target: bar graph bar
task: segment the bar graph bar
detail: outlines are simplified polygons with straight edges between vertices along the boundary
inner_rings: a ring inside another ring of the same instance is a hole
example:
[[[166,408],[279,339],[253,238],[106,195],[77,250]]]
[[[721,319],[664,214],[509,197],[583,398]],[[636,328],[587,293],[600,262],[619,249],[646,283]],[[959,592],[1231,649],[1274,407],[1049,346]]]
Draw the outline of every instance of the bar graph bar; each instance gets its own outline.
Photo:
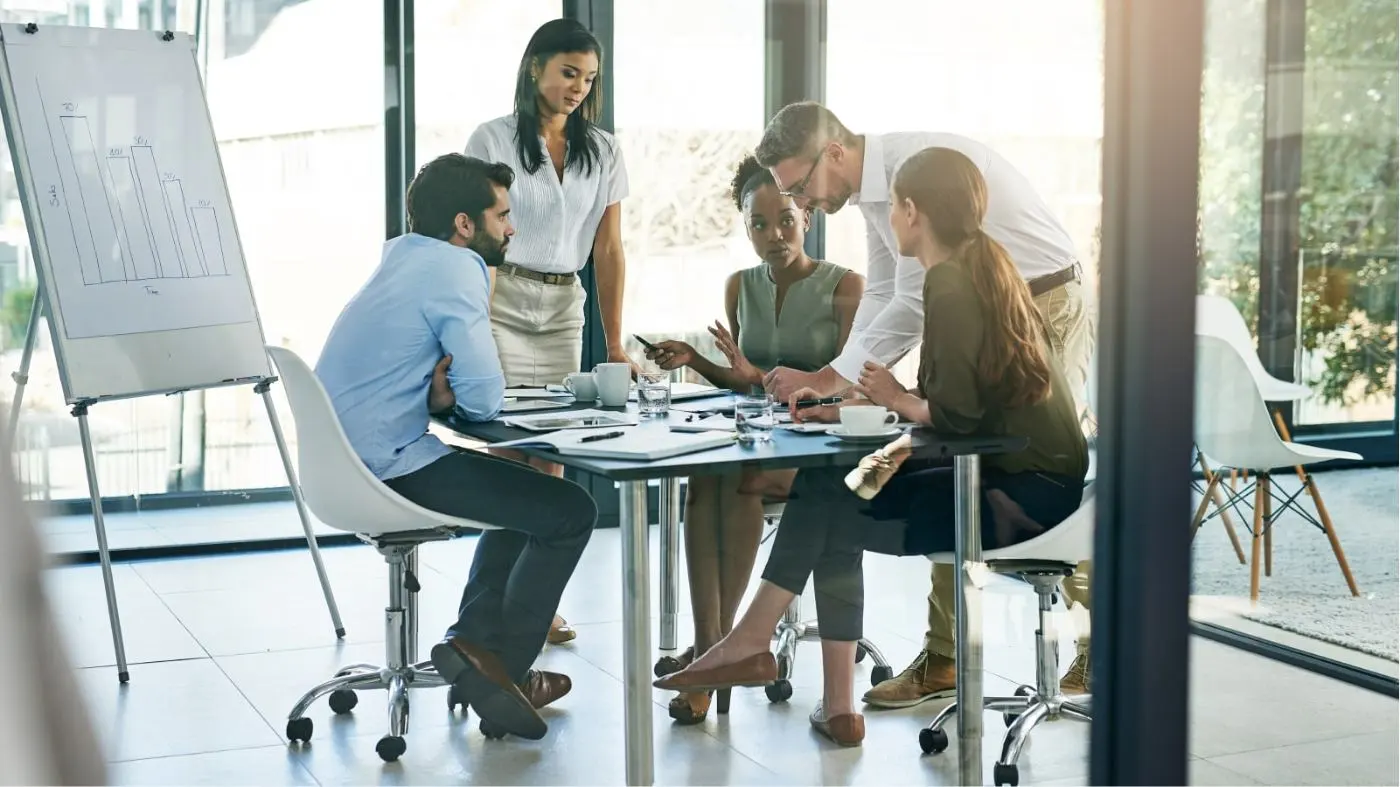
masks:
[[[137,182],[134,163],[129,156],[109,156],[108,165],[127,240],[135,280],[160,278],[154,239],[149,229],[149,221]]]
[[[160,171],[155,160],[153,148],[148,145],[132,145],[130,150],[139,191],[142,198],[148,227],[154,238],[159,276],[163,278],[184,277],[189,275],[181,256],[173,219],[166,205],[165,191],[162,186]]]
[[[189,210],[193,216],[196,234],[203,263],[208,275],[228,275],[221,232],[215,210],[211,207],[194,207]]]
[[[93,284],[127,280],[123,251],[118,236],[117,222],[104,180],[97,151],[87,117],[78,115],[61,115],[60,120],[66,141],[77,200],[69,204],[70,217],[73,221],[85,284]]]
[[[189,210],[185,198],[180,179],[169,179],[162,182],[165,198],[165,207],[167,215],[173,227],[176,240],[186,273],[190,277],[207,275],[208,271],[199,257],[193,235]]]

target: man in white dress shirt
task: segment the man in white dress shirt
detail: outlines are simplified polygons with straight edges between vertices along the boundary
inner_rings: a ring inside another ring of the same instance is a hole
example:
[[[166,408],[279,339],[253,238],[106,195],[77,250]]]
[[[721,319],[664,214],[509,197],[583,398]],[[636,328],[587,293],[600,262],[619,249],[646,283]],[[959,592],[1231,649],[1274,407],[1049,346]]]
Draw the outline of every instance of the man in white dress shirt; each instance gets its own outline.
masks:
[[[771,120],[755,152],[758,161],[772,171],[781,191],[802,207],[833,214],[848,204],[857,206],[865,218],[868,250],[867,286],[844,350],[831,364],[812,374],[786,368],[773,369],[764,381],[769,393],[782,400],[806,386],[828,395],[851,387],[868,361],[890,366],[919,343],[923,322],[922,285],[925,272],[917,260],[900,256],[890,223],[889,187],[903,161],[921,150],[935,146],[954,149],[972,159],[988,182],[987,234],[1005,246],[1033,292],[1035,302],[1049,325],[1051,342],[1082,412],[1086,378],[1095,339],[1095,320],[1082,283],[1083,271],[1068,233],[1026,178],[1010,162],[982,143],[955,134],[928,132],[855,135],[821,104],[804,102],[786,106]],[[905,707],[953,694],[953,591],[955,575],[950,566],[934,565],[924,652],[901,674],[869,691],[864,700],[876,706]],[[1081,635],[1077,657],[1062,685],[1068,694],[1088,691],[1088,639]],[[1066,598],[1088,608],[1089,564],[1085,562],[1066,584]]]

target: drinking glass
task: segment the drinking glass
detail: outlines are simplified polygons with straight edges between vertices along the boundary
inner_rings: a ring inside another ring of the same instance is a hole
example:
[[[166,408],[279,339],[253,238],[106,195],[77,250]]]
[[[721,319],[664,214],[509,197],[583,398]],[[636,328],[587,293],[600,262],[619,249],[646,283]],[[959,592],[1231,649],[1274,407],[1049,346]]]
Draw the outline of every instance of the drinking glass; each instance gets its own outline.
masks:
[[[638,410],[643,416],[662,416],[669,412],[671,401],[671,393],[670,374],[666,372],[655,372],[653,373],[643,373],[638,376],[637,392]]]
[[[739,398],[735,404],[735,416],[737,439],[741,444],[752,444],[771,441],[775,423],[773,399],[766,394]]]

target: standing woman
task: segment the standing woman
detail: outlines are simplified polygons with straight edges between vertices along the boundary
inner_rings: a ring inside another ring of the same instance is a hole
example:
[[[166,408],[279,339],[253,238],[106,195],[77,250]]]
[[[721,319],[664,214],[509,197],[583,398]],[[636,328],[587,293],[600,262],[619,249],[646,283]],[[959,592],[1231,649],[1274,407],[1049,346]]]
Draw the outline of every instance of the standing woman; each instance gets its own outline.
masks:
[[[542,24],[529,41],[518,69],[513,113],[481,124],[467,140],[466,155],[510,165],[517,175],[510,189],[511,217],[517,233],[496,273],[491,304],[491,324],[508,387],[556,385],[580,369],[586,296],[578,275],[592,253],[609,361],[627,362],[621,326],[624,272],[620,201],[628,194],[628,181],[619,146],[612,135],[594,125],[602,104],[596,84],[603,54],[599,41],[576,20],[558,19]],[[556,644],[574,639],[576,633],[557,615],[548,640]],[[561,476],[561,466],[530,460],[537,468]]]

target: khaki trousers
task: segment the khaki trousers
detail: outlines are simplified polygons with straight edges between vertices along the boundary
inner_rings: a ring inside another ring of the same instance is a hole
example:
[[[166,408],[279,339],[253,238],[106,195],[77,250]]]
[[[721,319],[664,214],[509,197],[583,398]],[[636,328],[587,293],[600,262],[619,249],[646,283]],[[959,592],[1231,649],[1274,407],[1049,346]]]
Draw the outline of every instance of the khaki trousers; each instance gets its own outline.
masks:
[[[1077,411],[1082,413],[1086,399],[1085,385],[1096,338],[1096,315],[1090,304],[1082,282],[1074,281],[1035,297],[1035,303],[1048,323],[1053,352],[1057,354],[1070,387],[1075,392]],[[928,628],[925,638],[925,651],[952,659],[955,652],[955,608],[954,595],[957,573],[953,565],[933,564],[932,587],[928,600]],[[1074,574],[1062,583],[1068,606],[1082,605],[1084,612],[1078,633],[1077,652],[1086,655],[1089,647],[1090,597],[1092,562],[1086,561],[1078,565]]]
[[[498,271],[490,304],[492,329],[507,387],[535,387],[562,383],[567,375],[580,370],[586,294],[577,279],[571,284],[548,284]]]

